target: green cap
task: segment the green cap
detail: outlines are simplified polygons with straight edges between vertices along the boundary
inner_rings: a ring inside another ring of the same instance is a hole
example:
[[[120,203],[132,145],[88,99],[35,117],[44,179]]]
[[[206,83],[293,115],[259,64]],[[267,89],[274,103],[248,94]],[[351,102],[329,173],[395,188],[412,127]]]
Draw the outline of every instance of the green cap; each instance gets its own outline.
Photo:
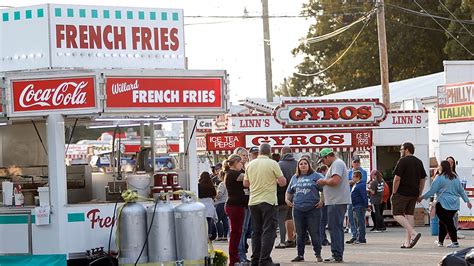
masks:
[[[324,148],[320,151],[319,156],[321,157],[325,157],[330,154],[335,152],[330,148]]]

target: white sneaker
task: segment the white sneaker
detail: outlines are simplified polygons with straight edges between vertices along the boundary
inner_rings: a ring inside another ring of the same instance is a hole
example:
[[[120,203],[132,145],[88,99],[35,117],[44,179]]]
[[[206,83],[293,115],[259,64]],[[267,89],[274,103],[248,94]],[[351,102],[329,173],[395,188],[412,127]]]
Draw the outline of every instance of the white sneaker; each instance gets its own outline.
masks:
[[[454,242],[455,243],[450,243],[452,244],[445,246],[448,248],[459,248],[460,246],[458,243]]]
[[[434,242],[437,246],[438,247],[443,247],[443,243],[438,241],[434,241]]]
[[[467,237],[465,235],[458,233],[457,235],[458,239],[464,239]]]

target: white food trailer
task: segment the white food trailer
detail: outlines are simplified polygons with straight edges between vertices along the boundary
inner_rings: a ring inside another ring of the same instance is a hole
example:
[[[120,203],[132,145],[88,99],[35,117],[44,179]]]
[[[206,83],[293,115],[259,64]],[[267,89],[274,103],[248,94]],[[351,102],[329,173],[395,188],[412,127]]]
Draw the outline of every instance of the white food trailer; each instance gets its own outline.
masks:
[[[41,155],[45,162],[42,168],[46,173],[49,190],[49,204],[43,207],[27,206],[0,206],[0,256],[0,262],[9,260],[21,263],[23,259],[46,261],[48,265],[64,265],[65,260],[84,257],[87,250],[111,245],[111,250],[116,250],[114,241],[109,242],[110,229],[114,222],[114,202],[106,201],[95,202],[91,201],[71,204],[68,200],[68,183],[65,160],[65,125],[70,125],[78,118],[82,124],[101,123],[115,127],[129,122],[148,123],[150,128],[150,138],[153,142],[154,123],[166,121],[182,121],[184,125],[184,140],[188,151],[185,155],[186,187],[197,193],[197,168],[196,135],[193,131],[199,118],[210,118],[227,112],[227,75],[225,71],[194,71],[185,69],[183,10],[174,9],[159,9],[92,6],[72,6],[50,4],[19,8],[4,9],[0,29],[0,74],[3,80],[0,84],[3,100],[4,127],[0,129],[0,167],[6,168],[12,144],[28,154],[30,140],[23,137],[32,129],[20,129],[27,122],[34,121],[37,136],[46,135],[41,141],[46,153]],[[30,256],[6,256],[12,254],[26,254]],[[109,182],[115,182],[115,176],[110,175]],[[6,134],[14,127],[16,134]],[[39,143],[30,149],[37,152]],[[98,185],[92,182],[92,189]],[[98,190],[105,191],[103,185]]]

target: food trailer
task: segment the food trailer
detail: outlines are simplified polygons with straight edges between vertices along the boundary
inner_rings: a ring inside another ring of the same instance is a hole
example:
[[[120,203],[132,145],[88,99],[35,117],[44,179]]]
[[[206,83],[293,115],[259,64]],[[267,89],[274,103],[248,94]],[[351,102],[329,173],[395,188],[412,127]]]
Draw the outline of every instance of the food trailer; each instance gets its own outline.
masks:
[[[87,199],[71,200],[70,195],[72,189],[66,165],[66,150],[65,127],[77,123],[82,125],[101,124],[115,128],[126,127],[130,124],[146,124],[149,128],[152,152],[154,148],[154,125],[161,122],[182,121],[184,130],[184,141],[186,146],[184,188],[197,192],[197,162],[195,126],[199,118],[210,118],[227,112],[227,75],[225,71],[215,70],[198,71],[185,69],[183,11],[176,9],[162,9],[62,5],[50,4],[2,10],[3,16],[1,42],[2,48],[0,71],[2,78],[0,85],[3,97],[3,126],[0,130],[0,167],[11,169],[10,164],[30,171],[29,166],[33,165],[41,178],[39,184],[47,188],[46,199],[40,195],[41,206],[26,204],[19,206],[0,206],[0,255],[26,254],[31,256],[16,256],[12,259],[19,264],[24,258],[48,261],[48,265],[62,265],[62,261],[85,258],[87,251],[110,247],[110,251],[116,251],[114,236],[110,242],[111,228],[116,221],[114,214],[116,201],[107,200],[106,193],[121,194],[118,190],[107,185],[117,183],[119,175],[111,174],[85,181],[87,174],[78,177],[84,184],[81,195],[88,195]],[[2,191],[3,200],[11,195]],[[4,200],[2,205],[12,205]]]

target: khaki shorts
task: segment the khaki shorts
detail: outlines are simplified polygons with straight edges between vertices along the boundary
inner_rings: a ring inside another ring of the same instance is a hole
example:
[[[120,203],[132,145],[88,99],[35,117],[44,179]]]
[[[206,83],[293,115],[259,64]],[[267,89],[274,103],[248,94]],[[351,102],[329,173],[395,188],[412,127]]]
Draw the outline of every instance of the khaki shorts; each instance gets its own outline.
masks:
[[[405,196],[398,194],[394,194],[391,199],[392,205],[392,212],[393,216],[400,215],[414,215],[415,206],[417,201],[418,197],[409,196]]]

